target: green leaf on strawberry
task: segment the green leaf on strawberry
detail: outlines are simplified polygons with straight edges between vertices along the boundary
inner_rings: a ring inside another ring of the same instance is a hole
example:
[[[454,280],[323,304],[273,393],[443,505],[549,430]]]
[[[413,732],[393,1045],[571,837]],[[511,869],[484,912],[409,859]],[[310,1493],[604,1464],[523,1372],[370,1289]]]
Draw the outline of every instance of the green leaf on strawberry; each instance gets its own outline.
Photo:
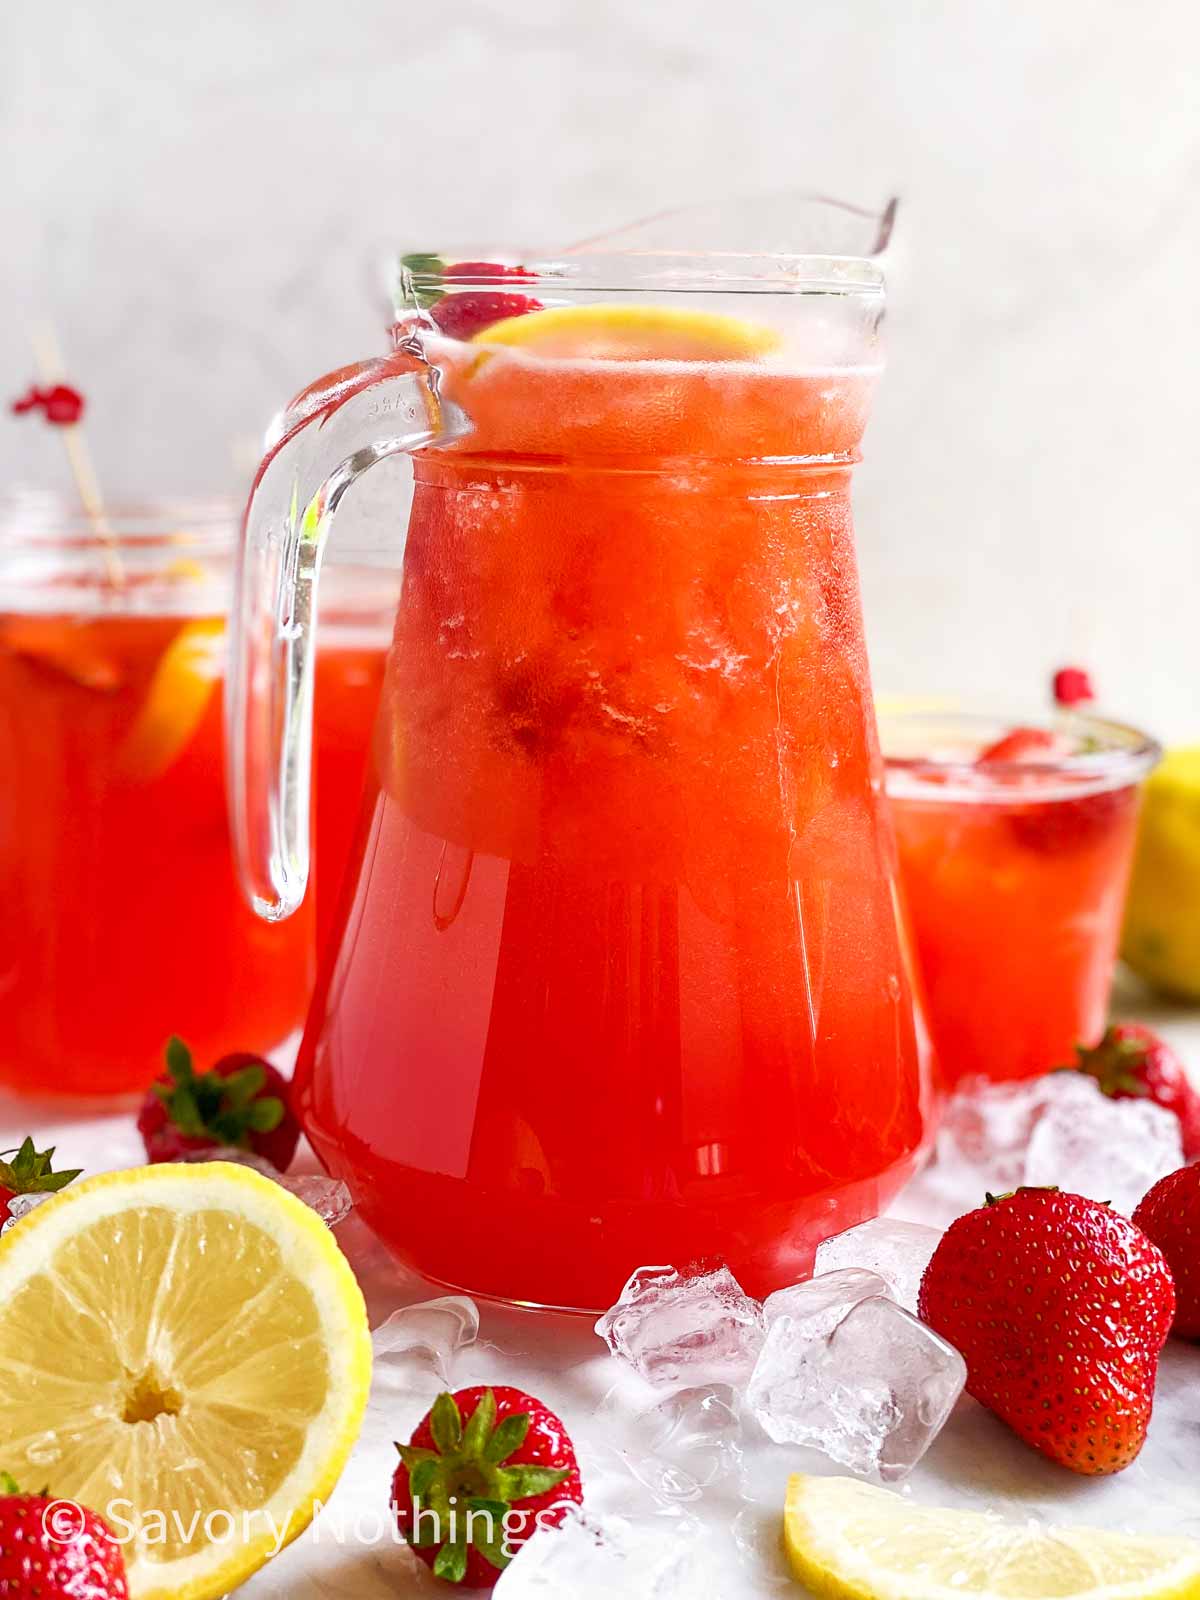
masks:
[[[82,1174],[83,1169],[53,1170],[54,1146],[40,1152],[35,1149],[32,1137],[27,1137],[17,1150],[5,1153],[11,1159],[0,1159],[0,1191],[7,1191],[9,1196],[32,1193],[57,1193]]]
[[[260,1095],[267,1081],[264,1066],[253,1063],[225,1076],[213,1071],[196,1074],[191,1052],[181,1039],[173,1037],[165,1048],[169,1081],[154,1085],[153,1093],[159,1098],[171,1122],[186,1138],[210,1138],[222,1145],[247,1149],[251,1147],[251,1133],[271,1133],[282,1123],[286,1108],[281,1098]]]
[[[451,1583],[490,1584],[512,1559],[514,1533],[507,1520],[517,1502],[527,1504],[564,1486],[567,1500],[579,1500],[578,1475],[573,1454],[556,1418],[537,1402],[515,1390],[484,1388],[439,1394],[412,1444],[396,1444],[402,1462],[394,1489],[403,1535],[439,1578]],[[537,1426],[536,1449],[542,1460],[513,1459],[531,1439],[535,1418]],[[571,1465],[546,1464],[548,1451]],[[531,1410],[515,1409],[525,1400]]]

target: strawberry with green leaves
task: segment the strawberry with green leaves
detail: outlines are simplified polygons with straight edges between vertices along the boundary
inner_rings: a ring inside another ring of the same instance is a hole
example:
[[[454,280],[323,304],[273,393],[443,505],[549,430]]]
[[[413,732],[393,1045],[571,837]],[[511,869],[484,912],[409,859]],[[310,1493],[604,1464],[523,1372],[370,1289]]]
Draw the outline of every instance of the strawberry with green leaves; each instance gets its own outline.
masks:
[[[582,1488],[574,1448],[561,1420],[537,1399],[511,1386],[469,1388],[439,1395],[407,1445],[396,1445],[402,1459],[393,1480],[392,1507],[402,1536],[437,1577],[469,1588],[492,1587],[519,1547],[541,1526],[557,1525],[570,1505],[582,1502]]]
[[[9,1219],[9,1203],[19,1195],[30,1194],[52,1194],[61,1190],[82,1174],[82,1169],[53,1171],[54,1146],[40,1152],[35,1149],[32,1137],[27,1137],[17,1149],[8,1151],[0,1159],[0,1224]]]
[[[38,1494],[24,1494],[8,1474],[0,1471],[0,1596],[20,1600],[127,1600],[128,1590],[123,1552],[106,1523],[93,1512],[77,1504],[52,1498],[48,1491]]]
[[[280,1172],[286,1171],[294,1156],[300,1127],[289,1105],[289,1084],[273,1066],[255,1054],[237,1053],[221,1058],[208,1072],[196,1073],[190,1049],[174,1036],[166,1047],[167,1072],[147,1092],[137,1120],[150,1163],[178,1161],[196,1151],[228,1147],[249,1151],[270,1163]]]
[[[1184,1065],[1169,1045],[1148,1026],[1133,1021],[1111,1025],[1095,1047],[1077,1046],[1077,1067],[1094,1078],[1104,1093],[1113,1098],[1146,1098],[1174,1113],[1179,1119],[1184,1156],[1190,1160],[1200,1155],[1200,1090],[1191,1082]]]
[[[1053,1189],[1024,1188],[959,1217],[945,1233],[926,1269],[919,1292],[919,1316],[960,1351],[968,1367],[967,1390],[1035,1449],[1080,1475],[1108,1475],[1129,1466],[1141,1449],[1151,1415],[1158,1360],[1176,1312],[1172,1276],[1162,1253],[1140,1228],[1102,1203]]]

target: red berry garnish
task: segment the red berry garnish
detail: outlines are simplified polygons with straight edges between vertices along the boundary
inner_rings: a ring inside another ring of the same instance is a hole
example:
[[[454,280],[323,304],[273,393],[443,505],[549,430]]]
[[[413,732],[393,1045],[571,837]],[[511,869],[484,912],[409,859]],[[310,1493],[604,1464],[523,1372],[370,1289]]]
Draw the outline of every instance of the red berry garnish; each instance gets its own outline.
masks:
[[[1065,667],[1056,672],[1053,679],[1053,693],[1056,704],[1062,707],[1070,707],[1095,701],[1096,696],[1090,676],[1085,669],[1074,667]]]
[[[455,340],[466,341],[496,322],[543,309],[541,302],[530,296],[514,293],[491,291],[467,291],[443,296],[430,310],[430,315],[442,333]]]
[[[25,394],[12,401],[11,409],[14,414],[20,415],[40,409],[49,423],[59,426],[73,425],[81,420],[85,406],[84,397],[77,389],[64,384],[57,384],[49,387],[30,386]]]

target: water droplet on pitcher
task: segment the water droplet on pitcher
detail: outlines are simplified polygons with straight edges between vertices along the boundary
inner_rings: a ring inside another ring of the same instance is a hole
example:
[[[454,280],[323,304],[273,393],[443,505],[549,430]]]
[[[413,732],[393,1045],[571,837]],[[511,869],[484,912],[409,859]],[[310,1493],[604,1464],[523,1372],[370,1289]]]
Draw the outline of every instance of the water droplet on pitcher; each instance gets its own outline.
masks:
[[[465,902],[474,860],[474,851],[448,842],[444,844],[433,890],[433,920],[438,931],[446,931],[456,920]]]

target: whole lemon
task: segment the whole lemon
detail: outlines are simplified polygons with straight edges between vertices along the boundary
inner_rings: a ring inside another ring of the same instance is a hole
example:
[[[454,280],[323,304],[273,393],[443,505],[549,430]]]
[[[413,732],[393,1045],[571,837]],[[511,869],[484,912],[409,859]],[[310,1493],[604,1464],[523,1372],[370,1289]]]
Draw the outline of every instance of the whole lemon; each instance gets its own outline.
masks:
[[[1200,1000],[1200,746],[1170,751],[1146,783],[1121,948],[1122,957],[1135,972],[1162,993],[1190,1000]]]

